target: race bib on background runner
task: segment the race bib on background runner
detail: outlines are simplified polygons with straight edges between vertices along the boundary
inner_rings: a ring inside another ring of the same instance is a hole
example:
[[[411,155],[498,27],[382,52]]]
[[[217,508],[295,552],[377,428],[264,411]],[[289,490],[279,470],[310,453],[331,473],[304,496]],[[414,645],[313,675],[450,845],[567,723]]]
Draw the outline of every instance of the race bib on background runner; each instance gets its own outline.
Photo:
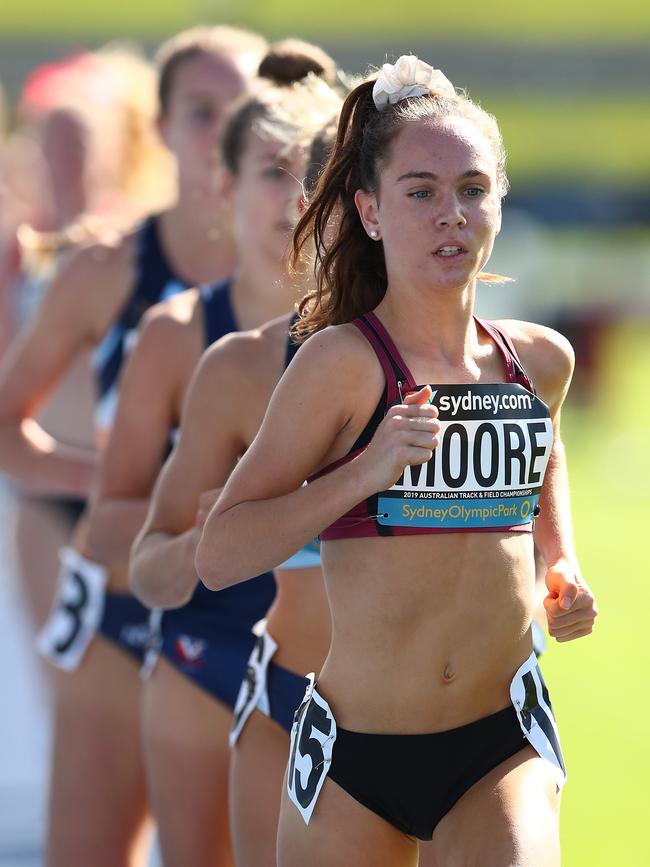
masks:
[[[303,701],[296,712],[291,734],[291,744],[287,780],[288,795],[299,811],[304,821],[308,825],[330,765],[337,732],[335,720],[327,702],[316,692],[314,685],[315,675],[312,673],[308,675],[309,683]]]
[[[61,566],[58,589],[52,612],[36,639],[36,645],[38,652],[56,666],[64,670],[74,670],[79,664],[90,642],[97,631],[103,615],[107,572],[104,567],[84,558],[74,549],[67,547],[60,550]]]
[[[265,715],[270,715],[270,709],[266,687],[268,665],[278,646],[274,640],[266,631],[266,619],[255,624],[252,631],[257,636],[257,640],[249,659],[246,673],[241,685],[235,705],[232,728],[229,737],[230,747],[234,746],[246,721],[254,709],[260,704],[260,708]]]
[[[162,635],[162,620],[164,613],[163,609],[157,608],[150,611],[143,661],[139,673],[140,677],[143,681],[148,679],[153,673],[161,654],[163,642]]]
[[[439,408],[440,442],[428,463],[407,468],[392,488],[378,495],[378,523],[387,526],[469,529],[510,526],[530,523],[534,517],[553,441],[552,424],[548,409],[540,399],[516,383],[433,385],[432,404]]]

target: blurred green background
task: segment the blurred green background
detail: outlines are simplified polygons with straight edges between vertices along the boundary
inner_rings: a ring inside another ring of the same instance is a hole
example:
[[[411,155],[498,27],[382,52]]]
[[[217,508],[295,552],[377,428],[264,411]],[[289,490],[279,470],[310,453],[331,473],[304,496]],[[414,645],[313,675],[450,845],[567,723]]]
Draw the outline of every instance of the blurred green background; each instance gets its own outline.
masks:
[[[334,0],[318,5],[281,0],[147,0],[81,4],[67,0],[4,0],[0,5],[0,78],[14,96],[31,65],[60,57],[77,47],[125,38],[151,47],[175,30],[199,22],[249,25],[270,36],[299,35],[320,42],[352,73],[411,49],[439,67],[499,117],[508,150],[512,188],[493,267],[518,279],[506,289],[484,287],[481,302],[485,315],[528,316],[559,326],[575,343],[578,355],[577,382],[564,415],[578,546],[584,570],[602,609],[595,635],[574,644],[552,646],[543,664],[560,724],[570,777],[564,796],[562,835],[565,867],[647,867],[650,863],[648,832],[650,761],[647,733],[649,712],[647,622],[650,605],[650,572],[646,541],[650,515],[650,4],[645,0],[620,0],[616,3],[547,0],[543,3],[485,0],[446,4],[413,0],[406,4]]]

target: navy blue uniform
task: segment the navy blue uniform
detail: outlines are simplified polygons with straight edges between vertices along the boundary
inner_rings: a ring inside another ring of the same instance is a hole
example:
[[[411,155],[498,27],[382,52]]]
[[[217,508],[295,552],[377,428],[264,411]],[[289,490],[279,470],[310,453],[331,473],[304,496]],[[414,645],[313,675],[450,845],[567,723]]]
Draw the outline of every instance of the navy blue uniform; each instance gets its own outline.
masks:
[[[135,339],[142,317],[150,307],[187,289],[189,285],[173,271],[162,248],[156,218],[151,216],[143,224],[136,234],[135,278],[132,290],[118,317],[94,352],[93,364],[96,377],[98,397],[96,409],[96,424],[101,429],[110,429],[117,406],[119,377],[131,343]],[[98,632],[124,648],[141,663],[147,642],[149,610],[131,595],[107,592],[102,620]]]
[[[160,632],[161,652],[174,666],[217,699],[233,708],[255,639],[251,631],[254,624],[265,616],[275,596],[275,581],[272,573],[268,572],[253,579],[217,592],[211,591],[199,582],[190,601],[181,608],[165,611],[161,617]],[[206,330],[206,345],[210,344],[228,333],[239,330],[233,314],[230,298],[230,281],[225,281],[219,284],[201,289]]]

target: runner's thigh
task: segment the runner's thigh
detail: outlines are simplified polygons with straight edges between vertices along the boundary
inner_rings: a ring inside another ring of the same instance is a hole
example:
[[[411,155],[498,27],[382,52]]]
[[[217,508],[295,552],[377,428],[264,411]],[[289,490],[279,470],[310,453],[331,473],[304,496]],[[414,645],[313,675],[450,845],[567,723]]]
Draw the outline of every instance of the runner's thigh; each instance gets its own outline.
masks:
[[[418,844],[358,802],[332,781],[326,778],[309,823],[305,824],[300,814],[288,797],[286,790],[286,778],[283,784],[282,802],[278,835],[278,867],[361,867],[416,867],[418,860]]]
[[[283,779],[289,753],[289,736],[279,725],[258,710],[254,710],[245,725],[232,752],[230,801],[231,807],[231,827],[236,857],[237,867],[276,867],[276,841]]]
[[[488,774],[470,788],[438,825],[434,833],[434,840],[439,867],[560,867],[559,829],[559,809],[560,799],[553,772],[548,762],[540,758],[531,746],[527,746]]]
[[[161,852],[165,867],[223,867],[232,863],[228,815],[229,733],[232,716],[230,708],[215,699],[161,657],[145,686],[144,715],[144,732],[147,778],[154,814],[158,824]]]

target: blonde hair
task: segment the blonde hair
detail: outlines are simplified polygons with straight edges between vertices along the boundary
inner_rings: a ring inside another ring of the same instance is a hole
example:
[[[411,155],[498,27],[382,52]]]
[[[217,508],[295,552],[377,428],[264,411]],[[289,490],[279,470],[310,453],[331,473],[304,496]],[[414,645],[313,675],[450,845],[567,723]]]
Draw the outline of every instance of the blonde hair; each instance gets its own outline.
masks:
[[[90,196],[86,213],[81,214],[59,232],[40,232],[28,226],[21,226],[18,237],[24,264],[29,271],[42,272],[58,252],[86,241],[101,240],[130,229],[143,215],[165,209],[173,203],[176,193],[174,161],[158,135],[156,127],[157,108],[156,75],[153,65],[136,50],[127,45],[111,44],[83,57],[83,63],[68,62],[73,72],[66,81],[67,87],[57,87],[52,98],[41,103],[25,101],[22,113],[33,122],[51,117],[55,111],[68,113],[79,120],[88,133],[91,175]]]

